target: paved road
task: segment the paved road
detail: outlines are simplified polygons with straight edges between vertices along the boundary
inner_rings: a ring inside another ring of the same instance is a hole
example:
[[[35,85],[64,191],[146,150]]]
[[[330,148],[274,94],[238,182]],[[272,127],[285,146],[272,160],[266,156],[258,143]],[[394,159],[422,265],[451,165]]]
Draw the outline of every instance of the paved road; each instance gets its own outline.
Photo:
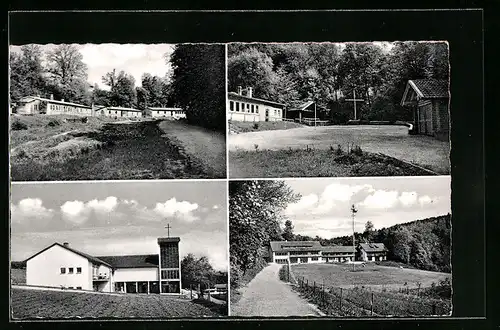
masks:
[[[175,139],[179,140],[184,147],[186,152],[190,154],[193,158],[197,158],[204,166],[207,173],[214,178],[226,178],[226,140],[224,134],[209,130],[204,128],[186,124],[181,122],[165,120],[158,125],[164,131],[166,135]]]
[[[278,273],[281,265],[277,264],[271,264],[258,273],[254,279],[244,288],[240,289],[242,296],[240,300],[236,303],[231,305],[230,316],[319,316],[315,308],[302,298],[285,283],[279,280]]]
[[[348,143],[358,145],[365,151],[376,153],[381,153],[419,165],[442,174],[449,174],[450,168],[449,158],[450,146],[449,142],[439,141],[431,136],[409,135],[407,126],[386,126],[360,125],[358,126],[343,126],[305,127],[284,130],[262,131],[228,135],[228,151],[245,150],[254,150],[256,144],[259,150],[276,150],[294,148],[303,148],[307,145],[316,149],[327,149],[331,146],[335,147],[340,144],[346,150]]]

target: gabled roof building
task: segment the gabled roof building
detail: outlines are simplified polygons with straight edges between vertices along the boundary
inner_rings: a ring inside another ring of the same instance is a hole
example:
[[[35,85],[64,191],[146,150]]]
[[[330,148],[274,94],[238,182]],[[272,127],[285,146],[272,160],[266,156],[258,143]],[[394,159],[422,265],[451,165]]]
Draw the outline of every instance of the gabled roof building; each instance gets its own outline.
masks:
[[[283,113],[285,105],[274,101],[254,97],[252,87],[247,87],[244,91],[241,86],[238,86],[237,92],[229,92],[227,100],[227,111],[229,120],[238,121],[256,122],[273,121],[282,121],[284,113]]]
[[[139,293],[160,293],[179,294],[181,289],[181,277],[179,247],[180,238],[176,237],[158,238],[159,254],[137,255],[100,256],[93,256],[70,247],[68,243],[55,243],[38,252],[26,260],[26,284],[34,286],[51,287],[108,292]]]

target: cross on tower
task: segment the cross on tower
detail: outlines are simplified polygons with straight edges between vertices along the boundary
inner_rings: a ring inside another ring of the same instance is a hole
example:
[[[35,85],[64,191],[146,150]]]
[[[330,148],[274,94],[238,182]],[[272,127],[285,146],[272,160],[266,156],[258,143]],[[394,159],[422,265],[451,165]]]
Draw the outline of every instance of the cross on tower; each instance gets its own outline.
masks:
[[[168,223],[167,226],[164,227],[167,228],[167,237],[169,237],[169,232],[171,227]]]
[[[357,118],[356,103],[356,102],[360,101],[364,101],[364,99],[356,99],[356,94],[354,89],[353,91],[353,99],[347,99],[344,101],[352,101],[354,105],[354,120],[358,119]]]

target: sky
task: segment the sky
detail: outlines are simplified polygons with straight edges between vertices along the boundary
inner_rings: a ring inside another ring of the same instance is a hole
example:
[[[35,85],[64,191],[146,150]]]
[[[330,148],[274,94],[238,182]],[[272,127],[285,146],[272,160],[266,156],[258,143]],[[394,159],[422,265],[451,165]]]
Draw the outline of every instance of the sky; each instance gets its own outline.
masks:
[[[170,44],[87,44],[79,45],[75,44],[79,49],[83,57],[83,61],[88,67],[88,82],[93,86],[96,82],[101,89],[110,89],[102,83],[102,76],[114,69],[118,72],[122,70],[134,77],[136,82],[136,86],[141,86],[141,76],[145,73],[149,73],[157,76],[164,77],[171,68],[167,63],[165,58],[165,54],[170,55],[173,51],[174,45]],[[57,45],[51,44],[40,45],[44,53],[53,49]],[[20,52],[20,46],[10,46],[10,52]]]
[[[158,253],[157,237],[167,237],[166,224],[171,225],[170,236],[180,236],[180,248],[181,258],[190,252],[199,257],[206,255],[215,269],[227,271],[228,260],[227,245],[227,210],[226,181],[169,182],[105,182],[13,184],[11,190],[11,260],[17,261],[24,260],[44,248],[56,242],[68,242],[73,248],[95,256]]]
[[[355,219],[355,232],[362,232],[367,221],[371,221],[376,229],[385,228],[398,224],[451,213],[451,176],[436,176],[434,177],[345,178],[297,179],[284,180],[297,193],[301,194],[301,198],[298,202],[289,204],[284,212],[294,225],[294,233],[311,236],[319,236],[325,238],[330,238],[348,235],[352,235],[352,221],[350,208],[353,203],[358,210]]]

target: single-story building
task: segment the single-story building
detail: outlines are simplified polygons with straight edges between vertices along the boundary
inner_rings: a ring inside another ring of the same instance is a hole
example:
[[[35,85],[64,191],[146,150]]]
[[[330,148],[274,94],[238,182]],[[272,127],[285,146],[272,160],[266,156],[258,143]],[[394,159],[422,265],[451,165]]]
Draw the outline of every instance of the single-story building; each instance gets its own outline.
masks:
[[[323,246],[322,253],[322,257],[324,262],[338,262],[353,261],[355,258],[355,248],[352,246],[337,246]]]
[[[295,121],[301,122],[306,118],[314,120],[315,116],[315,109],[316,105],[314,101],[307,101],[295,107],[290,108],[286,112],[286,116],[288,119],[292,119]]]
[[[243,90],[240,85],[238,88],[238,92],[230,92],[229,91],[227,101],[228,120],[239,121],[257,122],[262,121],[282,121],[283,119],[285,105],[277,102],[253,97],[253,92],[251,86]]]
[[[49,99],[38,96],[26,96],[21,98],[14,109],[15,113],[23,115],[37,114],[56,115],[62,115],[60,114],[68,115],[89,116],[93,116],[93,107],[70,102],[65,102],[64,99],[60,100],[54,100],[52,95]]]
[[[364,261],[380,261],[387,260],[387,249],[383,243],[359,243],[357,247],[357,251],[359,260]]]
[[[147,107],[144,111],[144,117],[159,118],[171,118],[175,119],[186,118],[186,112],[182,108],[168,107]]]
[[[134,108],[116,107],[111,106],[109,107],[105,107],[95,110],[96,116],[104,116],[116,118],[141,118],[142,116],[142,111]]]
[[[144,293],[164,293],[179,294],[181,286],[181,277],[179,247],[180,238],[176,237],[158,238],[159,253],[155,254],[141,255],[93,256],[70,247],[68,243],[55,243],[41,250],[26,260],[26,285],[52,287],[105,292]]]
[[[409,80],[402,98],[401,105],[410,108],[413,112],[414,131],[418,134],[429,135],[448,142],[450,125],[449,116],[449,102],[450,98],[449,91],[449,84],[447,80],[425,79],[417,79],[415,80]]]

